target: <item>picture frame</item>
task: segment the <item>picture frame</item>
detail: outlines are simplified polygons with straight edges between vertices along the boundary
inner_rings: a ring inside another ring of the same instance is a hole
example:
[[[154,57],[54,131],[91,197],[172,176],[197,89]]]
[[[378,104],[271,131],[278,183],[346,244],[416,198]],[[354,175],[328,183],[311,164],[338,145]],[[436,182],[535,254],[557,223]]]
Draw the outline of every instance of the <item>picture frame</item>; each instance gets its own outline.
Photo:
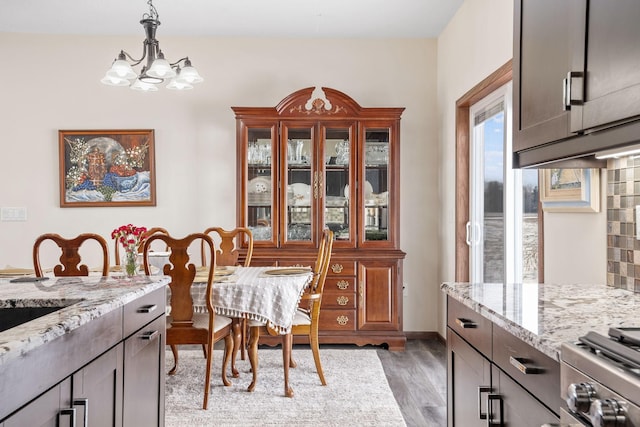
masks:
[[[549,212],[599,212],[600,208],[600,191],[599,169],[570,169],[556,168],[554,169],[541,169],[540,178],[540,200],[544,211]]]
[[[58,130],[59,150],[60,207],[105,207],[128,206],[156,206],[155,144],[153,128],[138,130]]]

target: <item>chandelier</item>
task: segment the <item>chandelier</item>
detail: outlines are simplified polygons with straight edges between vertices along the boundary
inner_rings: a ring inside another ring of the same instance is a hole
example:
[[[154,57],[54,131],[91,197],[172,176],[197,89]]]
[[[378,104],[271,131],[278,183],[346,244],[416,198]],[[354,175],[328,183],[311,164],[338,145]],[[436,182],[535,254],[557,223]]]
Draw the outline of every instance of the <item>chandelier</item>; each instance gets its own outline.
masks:
[[[144,28],[146,37],[143,43],[143,53],[141,59],[135,59],[122,49],[118,56],[101,81],[104,84],[114,86],[130,86],[132,90],[147,91],[158,91],[158,85],[169,79],[166,88],[176,90],[185,90],[193,88],[193,84],[202,82],[203,79],[192,65],[188,57],[184,57],[173,63],[169,63],[165,58],[158,41],[155,37],[156,29],[160,25],[159,16],[151,0],[147,0],[150,11],[144,14],[140,22]],[[132,67],[141,64],[146,58],[146,62],[138,75]]]

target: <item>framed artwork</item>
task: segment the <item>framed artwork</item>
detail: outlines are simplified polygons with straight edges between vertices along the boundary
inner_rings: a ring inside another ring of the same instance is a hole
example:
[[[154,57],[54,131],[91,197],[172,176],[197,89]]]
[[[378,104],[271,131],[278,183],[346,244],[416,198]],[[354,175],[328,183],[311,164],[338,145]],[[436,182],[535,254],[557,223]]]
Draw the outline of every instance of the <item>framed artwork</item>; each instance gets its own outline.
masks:
[[[600,198],[599,191],[600,187],[599,176],[599,169],[568,169],[559,168],[555,169],[541,169],[540,178],[540,198],[543,210],[550,212],[599,212],[600,206]]]
[[[60,207],[102,207],[125,206],[156,206],[154,151],[154,130],[59,130]]]

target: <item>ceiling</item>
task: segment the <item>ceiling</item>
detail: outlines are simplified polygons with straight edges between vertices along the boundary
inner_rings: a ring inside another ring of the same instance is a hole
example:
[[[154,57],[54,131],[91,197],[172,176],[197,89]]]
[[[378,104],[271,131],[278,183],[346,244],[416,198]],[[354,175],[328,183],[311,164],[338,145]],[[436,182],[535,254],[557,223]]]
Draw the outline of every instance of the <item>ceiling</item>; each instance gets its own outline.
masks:
[[[164,35],[235,37],[360,38],[430,38],[438,36],[465,0],[155,0],[153,4],[157,11],[161,24],[157,33],[159,40]],[[55,34],[132,35],[143,35],[143,30],[139,22],[143,14],[148,13],[149,9],[146,0],[0,0],[0,32]]]

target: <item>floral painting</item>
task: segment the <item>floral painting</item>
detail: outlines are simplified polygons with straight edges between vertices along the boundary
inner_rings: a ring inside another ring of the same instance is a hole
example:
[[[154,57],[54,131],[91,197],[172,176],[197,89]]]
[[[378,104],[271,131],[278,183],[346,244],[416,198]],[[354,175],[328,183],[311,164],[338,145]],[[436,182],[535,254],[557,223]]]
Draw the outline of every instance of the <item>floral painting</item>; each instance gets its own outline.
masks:
[[[155,206],[154,130],[121,130],[79,131],[59,130],[60,181],[60,207],[141,206]]]

